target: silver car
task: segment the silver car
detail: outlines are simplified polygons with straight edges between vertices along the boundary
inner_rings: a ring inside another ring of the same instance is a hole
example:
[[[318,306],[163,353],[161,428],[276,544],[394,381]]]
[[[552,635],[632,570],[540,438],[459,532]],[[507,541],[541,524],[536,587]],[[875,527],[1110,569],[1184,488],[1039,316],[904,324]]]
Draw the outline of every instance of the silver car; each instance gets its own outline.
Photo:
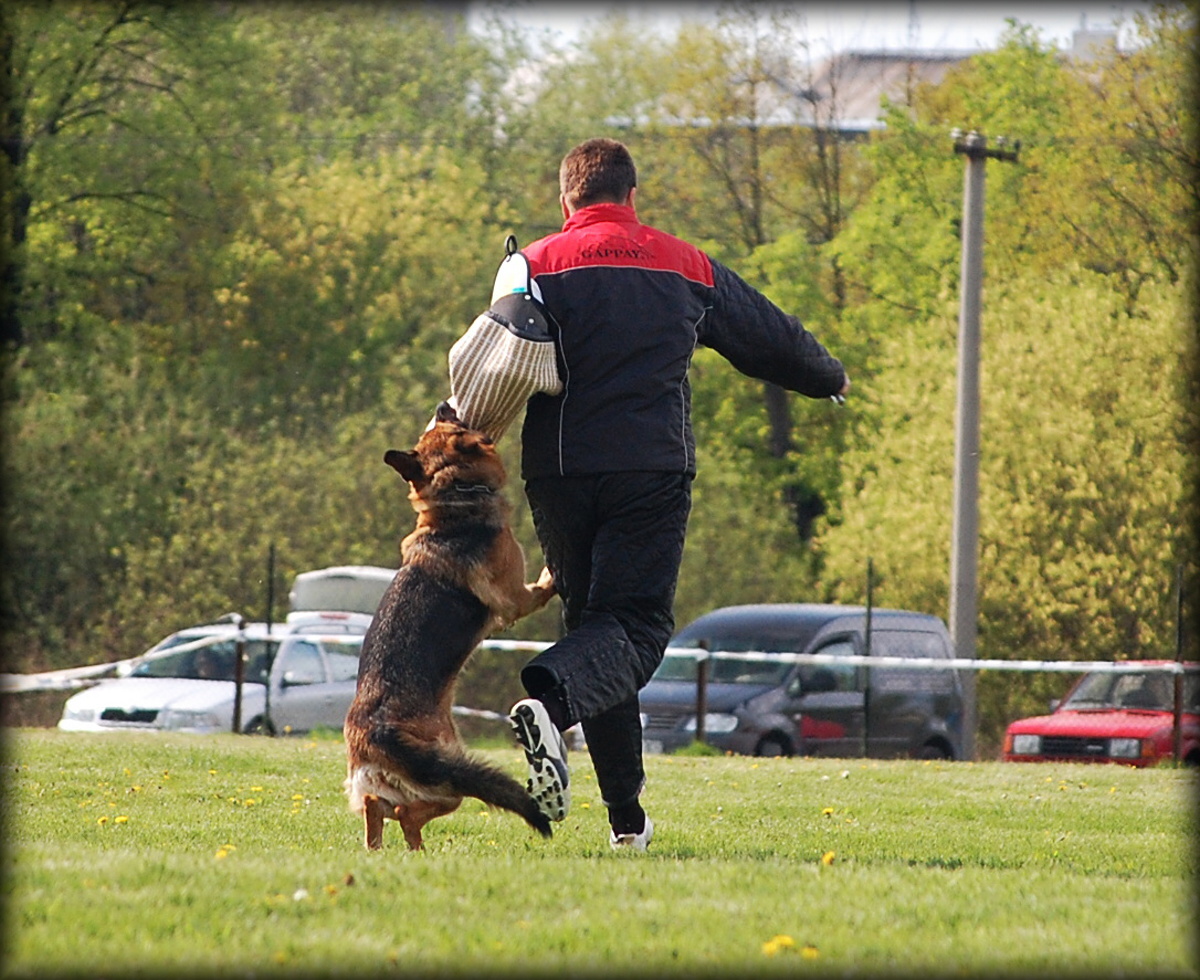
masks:
[[[120,679],[105,680],[76,694],[67,700],[58,728],[71,731],[164,730],[203,733],[232,731],[236,696],[237,631],[226,629],[205,634],[202,626],[195,638],[185,634],[122,666]],[[360,652],[368,616],[341,623],[337,632],[322,624],[278,626],[268,632],[263,624],[250,624],[241,634],[244,652],[239,729],[246,732],[280,733],[305,732],[321,726],[340,729],[355,693]]]

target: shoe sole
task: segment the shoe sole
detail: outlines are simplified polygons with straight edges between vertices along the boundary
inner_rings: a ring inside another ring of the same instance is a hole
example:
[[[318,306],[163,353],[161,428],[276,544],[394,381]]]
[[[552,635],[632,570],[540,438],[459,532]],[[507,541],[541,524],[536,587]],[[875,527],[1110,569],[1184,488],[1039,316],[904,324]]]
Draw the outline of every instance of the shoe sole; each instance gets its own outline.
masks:
[[[542,731],[533,708],[528,705],[518,705],[509,718],[517,739],[524,751],[529,769],[529,778],[526,785],[527,790],[545,816],[552,821],[563,821],[568,814],[570,805],[570,796],[567,778],[558,768],[566,769],[566,761],[553,755],[542,737]]]

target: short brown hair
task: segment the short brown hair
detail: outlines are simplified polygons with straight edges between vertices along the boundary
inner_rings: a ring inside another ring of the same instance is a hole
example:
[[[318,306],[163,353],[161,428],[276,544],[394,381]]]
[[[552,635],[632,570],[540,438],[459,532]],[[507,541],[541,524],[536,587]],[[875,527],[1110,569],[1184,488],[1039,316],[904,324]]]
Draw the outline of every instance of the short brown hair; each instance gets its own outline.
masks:
[[[636,168],[629,150],[620,142],[605,138],[593,138],[577,145],[563,159],[559,170],[560,192],[571,210],[600,202],[623,203],[631,190],[636,186]]]

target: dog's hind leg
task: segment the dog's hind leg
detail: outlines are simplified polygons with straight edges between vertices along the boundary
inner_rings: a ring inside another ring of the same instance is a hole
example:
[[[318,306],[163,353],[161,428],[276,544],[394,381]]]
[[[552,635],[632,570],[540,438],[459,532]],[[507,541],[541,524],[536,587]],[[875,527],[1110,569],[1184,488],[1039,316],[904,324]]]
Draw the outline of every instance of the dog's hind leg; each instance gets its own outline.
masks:
[[[382,848],[382,837],[384,820],[390,818],[397,819],[394,808],[383,802],[378,796],[368,794],[363,797],[363,813],[365,825],[365,845],[368,850],[378,850]]]
[[[457,809],[462,799],[451,801],[420,801],[395,807],[395,818],[399,821],[406,841],[411,850],[423,850],[422,827],[433,819],[450,813]]]

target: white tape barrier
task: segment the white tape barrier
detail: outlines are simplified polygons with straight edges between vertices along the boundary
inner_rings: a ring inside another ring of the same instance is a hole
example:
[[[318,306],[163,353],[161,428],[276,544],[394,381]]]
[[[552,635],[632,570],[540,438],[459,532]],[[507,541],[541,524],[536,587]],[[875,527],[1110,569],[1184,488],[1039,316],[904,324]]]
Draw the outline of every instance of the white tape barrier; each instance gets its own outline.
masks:
[[[950,658],[912,658],[892,656],[868,656],[836,654],[765,652],[710,652],[698,649],[669,647],[667,652],[682,656],[690,655],[698,661],[709,659],[734,660],[756,662],[826,664],[855,664],[871,667],[898,667],[918,669],[964,669],[1038,672],[1108,673],[1153,672],[1180,673],[1200,671],[1200,665],[1171,662],[1160,663],[1096,661],[1028,661]]]
[[[753,662],[831,664],[857,664],[872,667],[899,667],[919,669],[955,669],[1070,672],[1156,672],[1179,673],[1200,671],[1200,665],[1165,662],[1156,664],[1104,661],[1051,661],[941,658],[909,658],[905,657],[754,651],[739,652],[717,651],[712,652],[692,647],[668,647],[666,652],[672,655],[690,657],[698,661],[715,659]],[[482,649],[519,652],[540,652],[553,644],[546,642],[489,640],[481,644]]]
[[[668,647],[667,653],[690,657],[698,661],[715,659],[754,662],[823,664],[852,664],[875,668],[987,670],[1028,672],[1099,673],[1155,672],[1176,674],[1200,672],[1200,665],[1168,661],[1159,663],[1096,661],[1042,661],[1026,660],[909,658],[905,657],[751,651],[744,652],[708,651],[696,648]],[[118,667],[141,657],[105,664],[25,675],[0,673],[0,693],[75,689],[93,685],[115,675]],[[506,652],[539,653],[553,644],[539,641],[487,640],[479,648]],[[229,641],[237,636],[225,636],[203,638],[168,648],[173,653]],[[313,634],[303,635],[320,639],[346,639],[347,634],[331,634],[327,637]],[[480,716],[487,717],[496,713],[486,712]],[[464,709],[463,714],[475,709]]]
[[[116,677],[120,667],[160,656],[172,655],[206,647],[237,641],[260,641],[268,638],[265,634],[257,633],[252,635],[229,633],[203,637],[132,658],[100,664],[29,674],[0,673],[0,694],[42,691],[68,691],[91,686]],[[357,638],[359,634],[337,633],[272,633],[270,638],[281,639],[297,636],[320,641],[338,642]]]

